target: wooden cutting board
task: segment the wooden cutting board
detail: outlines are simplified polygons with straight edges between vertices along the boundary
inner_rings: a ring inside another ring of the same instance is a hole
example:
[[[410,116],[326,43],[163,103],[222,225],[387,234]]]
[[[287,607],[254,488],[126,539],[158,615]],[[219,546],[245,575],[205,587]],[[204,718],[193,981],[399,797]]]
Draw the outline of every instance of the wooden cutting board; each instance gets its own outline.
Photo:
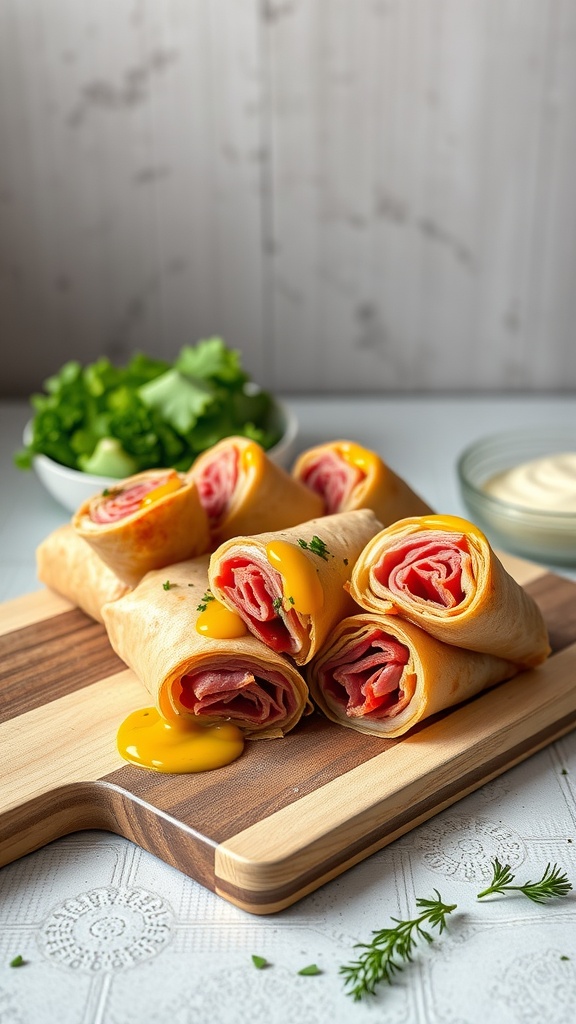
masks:
[[[142,685],[111,650],[104,628],[46,589],[0,606],[0,864],[5,864],[65,834],[82,829],[107,829],[125,836],[250,913],[265,914],[281,910],[576,726],[576,584],[518,559],[503,556],[508,569],[540,604],[550,631],[553,653],[546,663],[430,721],[405,739],[384,742],[337,726],[314,714],[283,739],[248,743],[241,759],[220,770],[193,775],[163,775],[127,764],[118,756],[115,741],[117,727],[128,713],[151,702]]]

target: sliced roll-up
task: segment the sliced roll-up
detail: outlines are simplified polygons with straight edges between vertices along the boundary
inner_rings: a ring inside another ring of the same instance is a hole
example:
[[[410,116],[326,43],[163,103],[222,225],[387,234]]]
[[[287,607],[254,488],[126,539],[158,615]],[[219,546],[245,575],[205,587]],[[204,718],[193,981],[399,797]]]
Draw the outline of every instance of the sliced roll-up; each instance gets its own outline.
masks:
[[[134,475],[85,501],[72,518],[73,527],[120,579],[133,587],[148,571],[207,552],[210,544],[208,521],[194,481],[174,470],[153,469]]]
[[[208,598],[208,558],[204,557],[174,564],[167,569],[151,571],[127,596],[104,607],[104,621],[112,647],[145,685],[166,721],[193,719],[204,724],[230,723],[240,728],[248,739],[281,737],[294,728],[302,716],[311,710],[307,683],[289,659],[276,654],[246,631],[241,621],[218,631],[229,636],[209,637],[198,629]]]
[[[56,528],[41,542],[36,551],[37,578],[47,587],[69,600],[96,621],[103,622],[102,609],[104,604],[117,600],[129,590],[127,584],[120,580],[68,523]]]
[[[385,738],[399,737],[429,716],[453,706],[516,674],[519,668],[504,659],[452,646],[436,639],[414,624],[395,616],[364,612],[347,618],[337,625],[331,637],[306,670],[312,698],[324,714],[332,721],[356,731]]]
[[[289,654],[299,666],[308,663],[338,621],[356,609],[346,589],[354,563],[370,538],[381,529],[381,524],[370,510],[358,510],[308,521],[290,529],[236,538],[223,543],[211,556],[209,570],[210,589],[213,595],[241,617],[254,635],[277,652]]]
[[[541,612],[535,601],[508,573],[480,529],[466,519],[445,515],[406,518],[387,528],[371,539],[357,561],[351,579],[350,592],[360,606],[369,611],[394,613],[419,625],[437,639],[466,649],[494,654],[522,667],[533,667],[544,661],[550,652],[547,629]]]
[[[294,477],[322,499],[325,515],[365,508],[372,509],[384,527],[406,516],[424,515],[433,511],[410,487],[407,483],[388,466],[377,453],[348,440],[337,440],[305,450],[295,461],[292,471]]]
[[[244,437],[233,436],[222,440],[197,458],[187,474],[196,483],[201,501],[208,517],[213,547],[234,536],[264,532],[288,527],[321,515],[323,511],[322,498],[298,482],[285,470],[272,461],[260,445]]]

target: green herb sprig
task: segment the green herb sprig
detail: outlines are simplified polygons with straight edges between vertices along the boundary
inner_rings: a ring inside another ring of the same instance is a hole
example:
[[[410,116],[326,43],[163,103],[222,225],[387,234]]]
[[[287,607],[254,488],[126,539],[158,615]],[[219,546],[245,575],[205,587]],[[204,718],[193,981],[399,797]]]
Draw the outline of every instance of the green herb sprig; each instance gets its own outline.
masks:
[[[197,609],[200,613],[206,611],[207,605],[210,601],[214,601],[215,599],[214,595],[208,590],[204,594],[200,603],[197,605]]]
[[[315,534],[309,542],[301,538],[299,538],[297,542],[300,547],[309,551],[326,561],[327,561],[329,556],[332,557],[324,541]]]
[[[435,889],[436,899],[417,899],[416,905],[422,912],[419,916],[409,920],[392,919],[394,926],[374,932],[370,943],[360,943],[355,947],[363,950],[357,960],[340,967],[339,972],[345,978],[344,984],[348,989],[347,993],[357,1002],[366,995],[374,995],[377,985],[382,982],[391,984],[396,973],[402,970],[402,961],[411,963],[416,941],[420,938],[431,944],[433,936],[422,926],[427,922],[441,933],[446,925],[446,918],[457,908],[457,904],[450,905],[443,903],[439,892]]]
[[[515,877],[509,865],[503,865],[495,858],[492,864],[493,872],[493,877],[489,886],[476,895],[479,900],[489,895],[513,891],[519,891],[535,903],[543,903],[550,899],[566,896],[573,888],[565,873],[556,864],[552,866],[549,862],[541,879],[536,882],[529,881],[522,885],[513,885]]]

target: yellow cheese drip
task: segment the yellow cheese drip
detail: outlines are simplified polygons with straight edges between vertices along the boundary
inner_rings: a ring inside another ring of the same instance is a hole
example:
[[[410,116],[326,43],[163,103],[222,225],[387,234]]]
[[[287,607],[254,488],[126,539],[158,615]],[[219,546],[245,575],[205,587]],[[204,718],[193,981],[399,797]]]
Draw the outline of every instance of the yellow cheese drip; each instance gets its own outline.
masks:
[[[147,493],[140,503],[143,508],[156,502],[169,494],[174,492],[184,486],[181,480],[177,475],[173,475],[164,483],[156,487]]]
[[[443,530],[460,533],[478,538],[483,538],[483,534],[477,526],[464,518],[447,514],[431,514],[420,518],[420,521],[425,528],[442,531]]]
[[[366,474],[375,468],[379,461],[375,453],[352,442],[341,442],[336,447],[337,451],[345,461],[355,466]]]
[[[206,602],[206,608],[200,614],[196,622],[196,630],[203,635],[216,639],[230,639],[240,637],[247,633],[247,627],[242,618],[236,613],[214,598]]]
[[[303,614],[309,614],[319,609],[324,604],[324,594],[318,574],[309,557],[305,555],[303,550],[286,541],[280,540],[275,540],[266,545],[266,555],[269,562],[282,576],[283,584],[283,593],[286,604],[293,606],[295,610]]]
[[[253,468],[257,469],[261,466],[264,459],[264,451],[257,443],[252,442],[243,449],[241,457],[242,465],[245,469]]]
[[[244,738],[240,729],[229,723],[210,725],[199,724],[199,720],[184,716],[169,722],[165,720],[153,706],[133,711],[120,725],[117,735],[117,745],[120,755],[131,763],[163,773],[195,773],[219,768],[237,759],[244,750]]]

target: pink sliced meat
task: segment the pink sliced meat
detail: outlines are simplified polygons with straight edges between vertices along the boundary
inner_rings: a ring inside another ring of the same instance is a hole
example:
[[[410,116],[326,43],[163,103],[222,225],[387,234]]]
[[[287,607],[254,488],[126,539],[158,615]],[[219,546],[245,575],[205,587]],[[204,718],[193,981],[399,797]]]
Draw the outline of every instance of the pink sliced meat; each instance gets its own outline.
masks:
[[[379,583],[398,596],[407,596],[449,609],[458,606],[464,598],[473,579],[470,554],[466,537],[462,534],[449,534],[438,531],[421,531],[401,540],[388,549],[374,568],[374,574]]]
[[[298,620],[296,613],[292,610],[285,611],[282,606],[283,589],[281,576],[265,559],[259,560],[254,557],[235,556],[222,561],[216,583],[222,589],[227,599],[246,623],[251,632],[278,653],[293,653],[301,648],[297,634]]]
[[[231,444],[228,448],[221,448],[213,459],[206,458],[197,471],[192,474],[197,487],[201,503],[209,519],[214,522],[220,520],[226,511],[236,487],[238,478],[238,450]]]
[[[369,717],[373,718],[392,717],[404,708],[410,697],[401,688],[402,676],[409,657],[408,647],[376,627],[356,642],[346,645],[339,655],[325,664],[322,673],[322,687],[325,693],[344,706],[348,717]]]
[[[100,496],[91,504],[89,512],[90,518],[93,522],[101,524],[114,523],[138,511],[141,506],[142,501],[148,493],[163,485],[169,479],[170,473],[153,477],[149,477],[130,486],[110,489],[109,495]]]
[[[302,474],[301,481],[309,488],[317,493],[323,498],[325,505],[325,514],[333,514],[341,511],[354,488],[362,479],[364,474],[360,468],[351,464],[331,450],[326,450],[307,465]]]
[[[178,699],[180,704],[195,715],[240,720],[251,726],[266,726],[285,721],[296,709],[297,703],[295,695],[280,674],[272,670],[264,676],[255,676],[249,668],[205,670],[183,676],[180,684],[182,688]]]

